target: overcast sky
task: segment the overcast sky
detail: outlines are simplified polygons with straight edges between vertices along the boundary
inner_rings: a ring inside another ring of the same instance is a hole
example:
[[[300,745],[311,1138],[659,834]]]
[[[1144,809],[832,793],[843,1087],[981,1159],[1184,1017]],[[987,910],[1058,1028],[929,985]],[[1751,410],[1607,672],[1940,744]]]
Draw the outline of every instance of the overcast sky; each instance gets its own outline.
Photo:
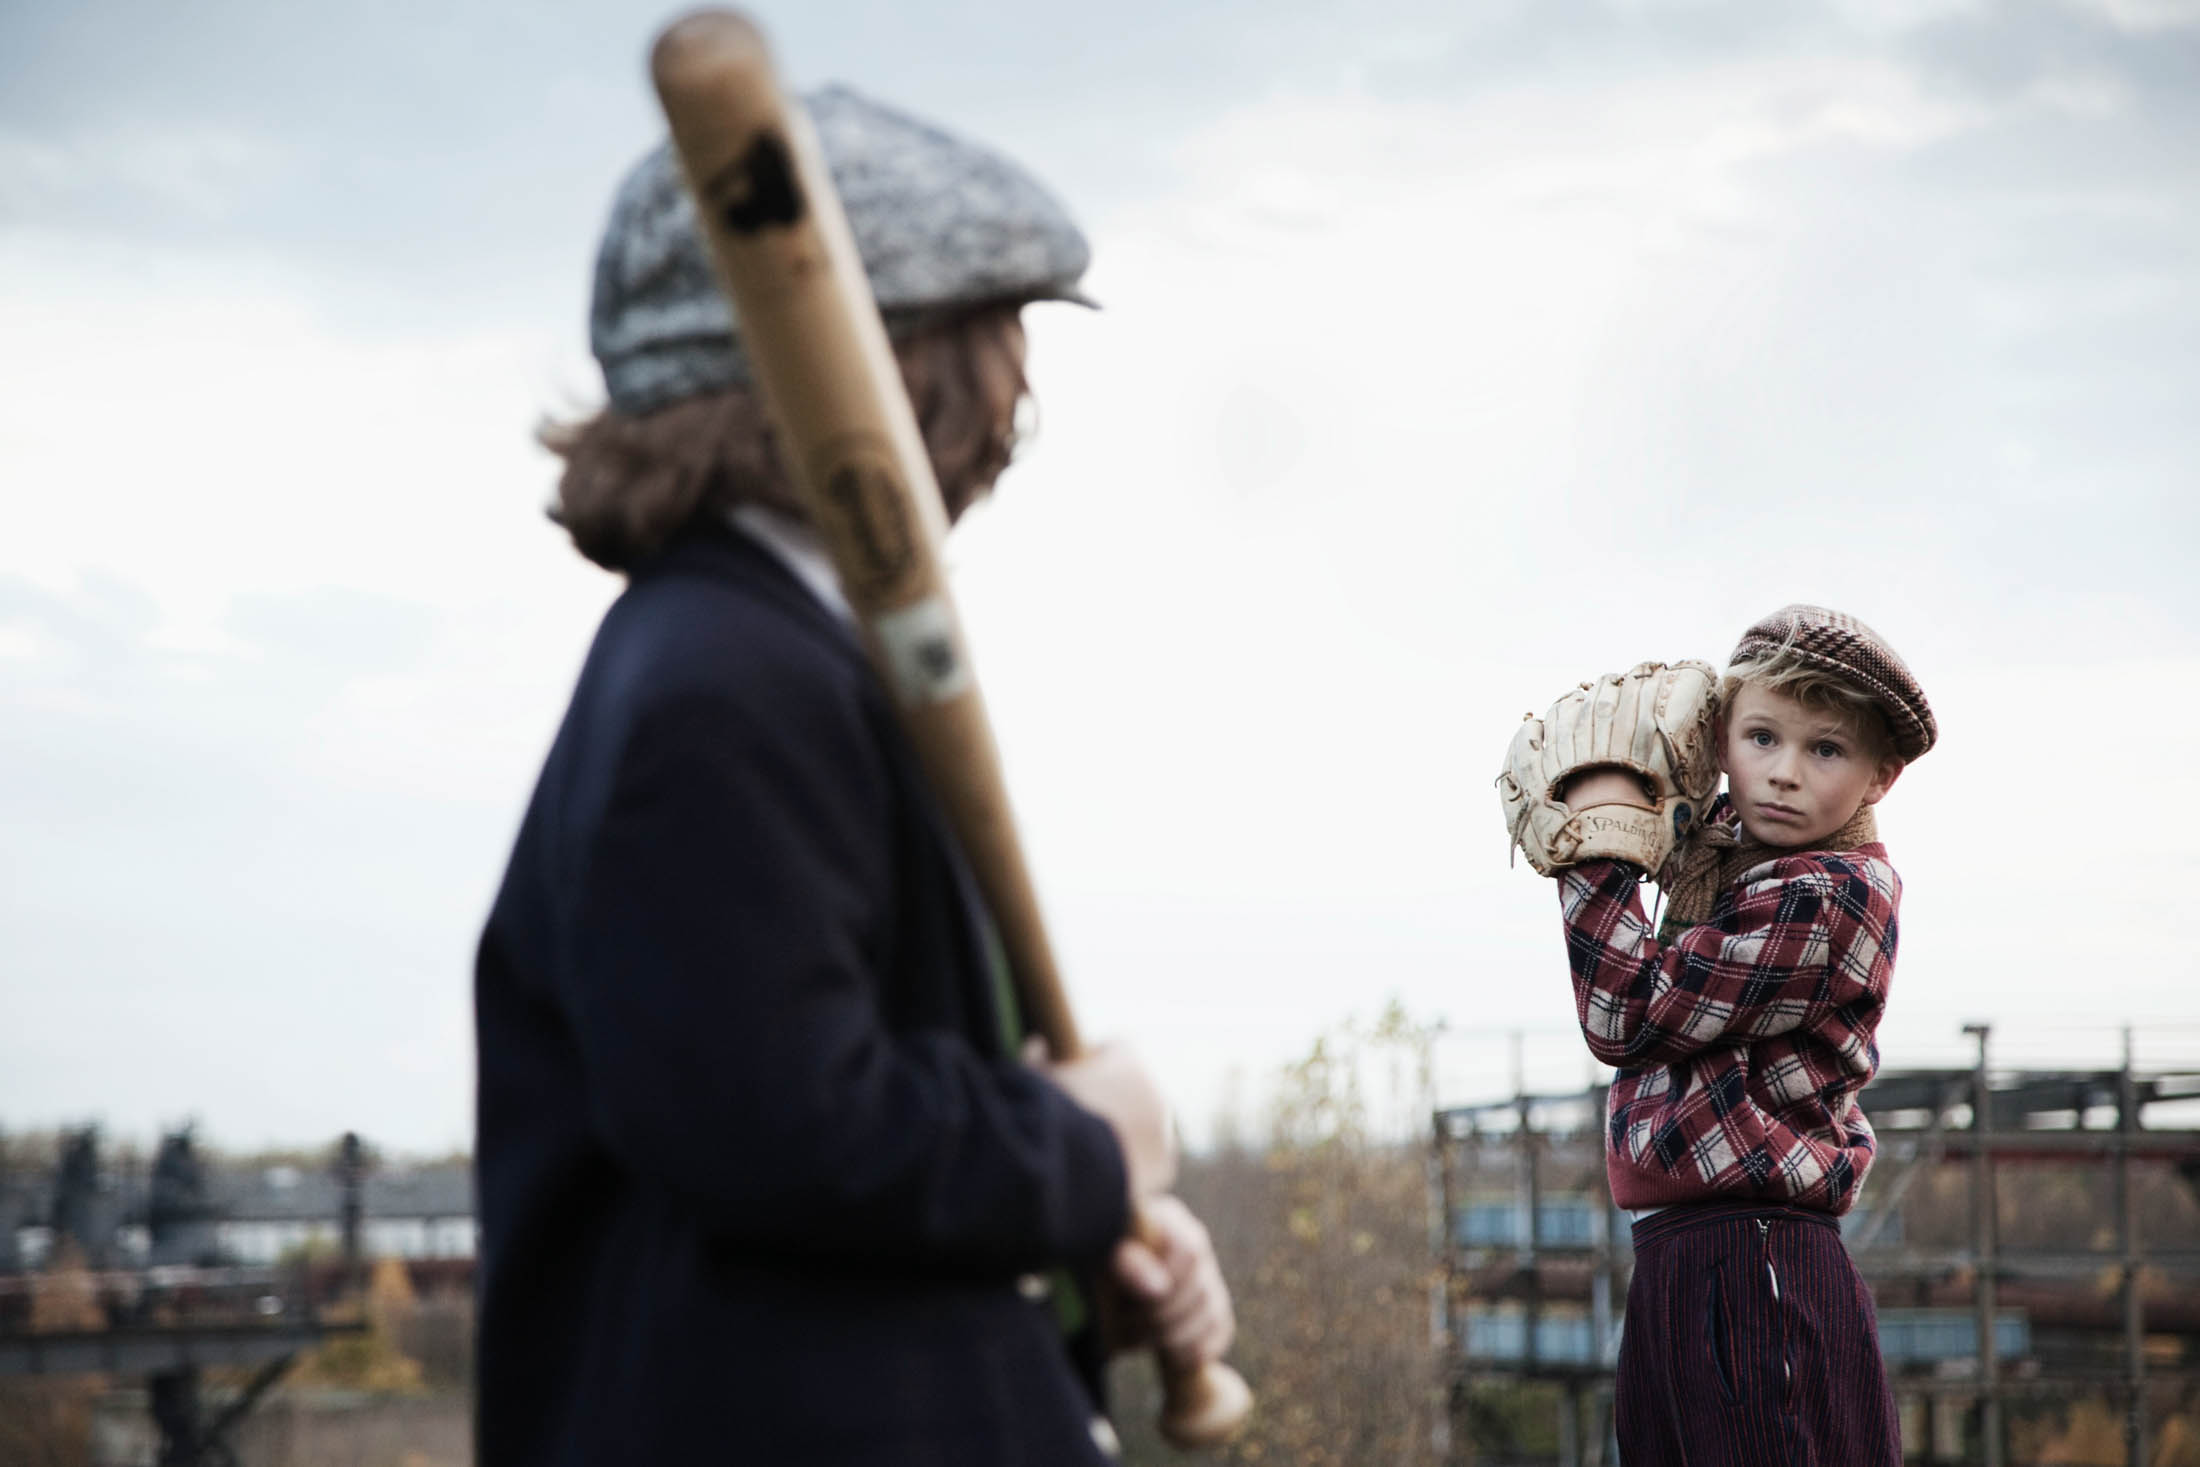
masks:
[[[1057,188],[1093,236],[1101,313],[1030,313],[1043,436],[951,551],[1035,861],[1088,1030],[1136,1039],[1196,1126],[1335,1021],[1395,997],[1457,1033],[1442,1049],[1445,1097],[1478,1098],[1510,1083],[1493,1030],[1524,1026],[1540,1084],[1584,1076],[1549,884],[1508,863],[1491,782],[1513,723],[1576,679],[1647,657],[1720,659],[1751,619],[1794,599],[1833,603],[1875,624],[1911,661],[1939,714],[1944,741],[1889,796],[1881,823],[1908,893],[1884,1054],[1890,1067],[1953,1060],[1965,1019],[1997,1020],[2013,1060],[2091,1062],[2136,1020],[2144,1057],[2200,1059],[2200,846],[2200,508],[2200,4],[2193,0],[1409,1],[922,5],[812,1],[762,12],[799,84],[841,79],[1012,150]],[[601,401],[584,331],[588,263],[615,178],[660,132],[640,62],[657,15],[615,4],[27,3],[0,12],[0,1126],[102,1118],[125,1134],[194,1116],[220,1144],[318,1143],[349,1126],[401,1151],[463,1145],[471,1130],[470,949],[595,620],[615,591],[540,516],[554,472],[530,428]]]

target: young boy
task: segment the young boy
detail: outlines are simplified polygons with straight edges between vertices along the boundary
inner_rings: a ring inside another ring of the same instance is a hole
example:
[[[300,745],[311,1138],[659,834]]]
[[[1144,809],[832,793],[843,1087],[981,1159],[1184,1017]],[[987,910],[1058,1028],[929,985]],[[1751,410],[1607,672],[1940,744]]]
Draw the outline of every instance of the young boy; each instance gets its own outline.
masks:
[[[1610,1092],[1606,1165],[1616,1205],[1633,1212],[1636,1262],[1618,1371],[1615,1427],[1628,1466],[1789,1463],[1900,1467],[1899,1425],[1878,1347],[1873,1300],[1843,1247],[1836,1219],[1853,1205],[1874,1153],[1874,1135],[1855,1098],[1879,1065],[1874,1037],[1892,977],[1901,886],[1875,828],[1874,807],[1937,735],[1929,704],[1899,656],[1861,621],[1820,607],[1787,606],[1746,631],[1720,684],[1713,739],[1728,788],[1668,860],[1577,859],[1555,864],[1579,1019],[1592,1054],[1617,1069]],[[1573,812],[1647,803],[1637,770],[1585,766],[1568,771],[1548,793]],[[1665,891],[1666,918],[1654,937],[1637,889],[1650,864]],[[1666,709],[1668,730],[1686,721]]]

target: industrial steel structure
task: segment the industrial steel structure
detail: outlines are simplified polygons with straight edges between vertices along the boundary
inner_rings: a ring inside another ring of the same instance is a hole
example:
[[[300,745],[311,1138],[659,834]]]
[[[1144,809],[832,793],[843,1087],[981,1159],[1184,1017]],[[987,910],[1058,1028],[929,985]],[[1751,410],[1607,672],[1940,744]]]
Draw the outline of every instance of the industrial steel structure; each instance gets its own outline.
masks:
[[[2200,1384],[2200,1130],[2148,1124],[2150,1113],[2200,1098],[2200,1067],[2142,1071],[2132,1063],[2128,1035],[2121,1067],[2104,1070],[2003,1070],[1991,1065],[1985,1026],[1970,1027],[1978,1058],[1969,1069],[1884,1071],[1861,1098],[1879,1133],[1880,1159],[1843,1236],[1878,1301],[1881,1342],[1903,1411],[1906,1452],[1913,1462],[2008,1464],[2010,1406],[2048,1394],[2096,1394],[2114,1401],[2123,1418],[2126,1462],[2150,1463],[2151,1399],[2166,1388]],[[1611,1206],[1602,1161],[1603,1088],[1513,1096],[1435,1112],[1430,1184],[1442,1281],[1434,1311],[1449,1387],[1438,1435],[1461,1461],[1477,1428],[1477,1381],[1540,1382],[1559,1399],[1556,1461],[1564,1467],[1611,1467],[1611,1386],[1632,1262],[1628,1218]],[[2095,1173],[2086,1236],[2006,1238],[2031,1186],[2074,1167]],[[2142,1227],[2141,1184],[2168,1222]],[[1952,1233],[1944,1221],[1954,1194],[1963,1193],[1963,1223]],[[1532,1460],[1495,1442],[1479,1460]],[[1913,1220],[1929,1212],[1939,1227],[1920,1228]]]
[[[363,1328],[355,1309],[330,1311],[331,1297],[355,1296],[361,1281],[370,1167],[358,1137],[347,1134],[336,1148],[321,1197],[341,1251],[334,1268],[312,1269],[302,1257],[287,1264],[238,1258],[230,1245],[231,1202],[250,1191],[201,1164],[188,1130],[164,1138],[148,1178],[118,1176],[100,1161],[96,1130],[70,1135],[51,1174],[25,1175],[0,1166],[0,1374],[143,1377],[159,1440],[158,1467],[234,1467],[229,1435],[302,1353],[331,1336]],[[204,1371],[250,1366],[243,1386],[216,1403],[201,1398]],[[442,1203],[469,1215],[471,1197]],[[287,1211],[272,1219],[288,1226],[295,1219]]]

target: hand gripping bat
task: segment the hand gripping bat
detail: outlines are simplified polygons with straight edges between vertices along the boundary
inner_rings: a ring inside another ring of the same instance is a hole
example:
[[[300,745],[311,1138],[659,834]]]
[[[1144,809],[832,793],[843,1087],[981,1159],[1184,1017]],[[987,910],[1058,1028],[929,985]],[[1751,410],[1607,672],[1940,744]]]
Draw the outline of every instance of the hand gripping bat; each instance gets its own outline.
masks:
[[[934,474],[840,201],[808,120],[779,84],[761,33],[749,19],[728,10],[701,10],[674,22],[656,40],[652,75],[718,271],[799,491],[837,569],[864,639],[998,925],[1027,1017],[1058,1059],[1076,1058],[1083,1045],[1059,976],[1010,809],[996,745],[939,558],[947,522]],[[1224,1364],[1179,1371],[1163,1358],[1163,1433],[1179,1446],[1218,1446],[1237,1432],[1252,1404],[1246,1383]]]

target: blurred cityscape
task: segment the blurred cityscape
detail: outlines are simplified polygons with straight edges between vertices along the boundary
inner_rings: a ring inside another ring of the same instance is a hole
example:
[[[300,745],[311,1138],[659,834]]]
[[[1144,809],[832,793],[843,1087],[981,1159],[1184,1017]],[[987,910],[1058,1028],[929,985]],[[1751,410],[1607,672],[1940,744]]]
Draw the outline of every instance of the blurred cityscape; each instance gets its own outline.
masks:
[[[1181,1189],[1213,1229],[1240,1298],[1241,1365],[1262,1395],[1254,1426],[1221,1460],[1297,1464],[1522,1464],[1611,1467],[1610,1390],[1631,1260],[1626,1219],[1609,1206],[1599,1149],[1600,1082],[1541,1089],[1535,1035],[1459,1035],[1392,1010],[1372,1024],[1339,1027],[1281,1075],[1258,1117],[1221,1117],[1211,1149],[1187,1159]],[[355,1135],[296,1152],[230,1156],[181,1129],[147,1150],[87,1128],[0,1137],[0,1464],[51,1467],[323,1466],[455,1467],[470,1460],[474,1222],[469,1159],[385,1159]],[[1882,1156],[1843,1232],[1879,1303],[1881,1344],[1898,1387],[1908,1459],[1923,1464],[2089,1463],[2200,1467],[2200,1063],[2175,1063],[2174,1046],[2068,1066],[2004,1064],[1983,1027],[1966,1035],[1971,1064],[1885,1070],[1866,1095]],[[1157,1393],[1146,1361],[1126,1356],[1113,1383],[1129,1462],[1177,1462],[1149,1425]],[[1462,1082],[1453,1078],[1457,1051],[1493,1050]]]

